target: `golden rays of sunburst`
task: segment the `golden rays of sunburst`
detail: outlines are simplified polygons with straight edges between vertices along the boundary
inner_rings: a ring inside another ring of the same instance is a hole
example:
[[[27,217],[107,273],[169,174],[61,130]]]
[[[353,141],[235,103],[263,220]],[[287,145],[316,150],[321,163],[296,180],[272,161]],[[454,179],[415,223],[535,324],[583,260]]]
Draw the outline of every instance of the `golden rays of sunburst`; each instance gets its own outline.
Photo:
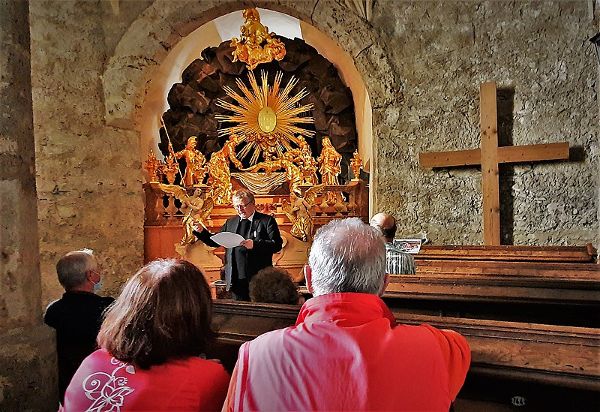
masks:
[[[268,83],[268,77],[265,71],[261,71],[261,84],[259,85],[252,71],[248,71],[250,90],[241,79],[237,78],[236,83],[242,94],[238,93],[228,86],[223,87],[227,95],[235,101],[231,103],[218,98],[217,105],[232,112],[232,115],[216,115],[217,119],[222,122],[236,123],[236,125],[220,129],[218,135],[225,136],[236,135],[240,136],[240,142],[247,143],[238,154],[240,159],[244,159],[251,152],[250,165],[256,164],[261,153],[265,159],[268,155],[280,157],[284,152],[292,149],[292,143],[298,146],[303,139],[301,136],[309,137],[314,135],[313,131],[306,129],[300,125],[315,123],[311,116],[300,116],[313,108],[312,104],[299,105],[300,100],[309,94],[304,88],[294,95],[289,95],[298,82],[293,75],[284,88],[280,89],[283,72],[278,72],[275,76],[272,87]]]

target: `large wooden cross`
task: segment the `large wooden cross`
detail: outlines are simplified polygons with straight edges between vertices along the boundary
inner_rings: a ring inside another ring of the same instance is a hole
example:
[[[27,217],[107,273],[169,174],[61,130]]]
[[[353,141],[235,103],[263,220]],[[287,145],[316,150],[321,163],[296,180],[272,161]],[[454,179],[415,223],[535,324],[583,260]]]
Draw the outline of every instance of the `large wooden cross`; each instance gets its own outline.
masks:
[[[480,85],[480,113],[481,145],[480,149],[457,151],[419,153],[419,161],[421,166],[427,168],[435,168],[480,165],[482,173],[483,215],[483,225],[484,245],[500,245],[500,211],[499,188],[499,164],[504,163],[532,162],[550,160],[565,160],[569,158],[569,144],[565,142],[533,145],[498,147],[496,86],[495,82],[487,82]]]

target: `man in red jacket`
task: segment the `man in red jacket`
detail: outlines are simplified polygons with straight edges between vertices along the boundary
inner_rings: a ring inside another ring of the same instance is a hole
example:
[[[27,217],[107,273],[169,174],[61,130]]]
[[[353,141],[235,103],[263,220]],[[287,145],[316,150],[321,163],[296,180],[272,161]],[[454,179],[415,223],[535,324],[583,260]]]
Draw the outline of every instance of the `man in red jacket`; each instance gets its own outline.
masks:
[[[470,350],[465,338],[453,331],[436,329],[428,325],[415,326],[396,324],[394,317],[379,297],[387,285],[385,245],[378,231],[355,218],[333,221],[320,229],[315,237],[305,271],[307,286],[314,296],[303,305],[295,326],[267,333],[241,346],[223,410],[408,410],[447,411],[461,388],[470,364]]]

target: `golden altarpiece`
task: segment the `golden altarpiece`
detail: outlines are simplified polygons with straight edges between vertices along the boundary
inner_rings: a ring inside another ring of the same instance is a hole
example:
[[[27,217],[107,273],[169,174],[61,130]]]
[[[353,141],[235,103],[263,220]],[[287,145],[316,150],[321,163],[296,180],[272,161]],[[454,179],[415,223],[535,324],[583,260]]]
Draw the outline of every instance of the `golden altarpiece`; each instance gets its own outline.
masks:
[[[353,216],[366,219],[368,215],[368,188],[366,182],[360,179],[362,160],[356,151],[349,163],[353,178],[344,183],[340,181],[342,155],[336,151],[328,136],[320,136],[321,153],[313,153],[309,144],[316,134],[310,127],[314,122],[311,112],[314,105],[302,103],[309,94],[306,89],[297,87],[298,79],[292,75],[287,82],[282,81],[283,73],[278,70],[273,77],[261,70],[259,80],[252,70],[261,64],[283,59],[286,53],[285,45],[262,25],[255,9],[244,10],[245,23],[241,28],[241,37],[230,42],[234,62],[239,60],[248,66],[247,75],[236,77],[235,84],[237,90],[227,85],[223,87],[226,97],[215,102],[223,111],[215,116],[219,122],[218,134],[225,140],[221,148],[206,156],[197,148],[197,136],[190,136],[182,150],[174,151],[166,124],[161,123],[169,143],[163,160],[159,160],[153,152],[149,154],[144,166],[147,173],[145,227],[145,260],[169,256],[181,256],[202,267],[209,283],[219,279],[224,253],[223,247],[214,249],[194,240],[193,227],[201,222],[212,232],[218,232],[227,219],[236,213],[231,204],[231,193],[240,188],[247,188],[255,194],[257,210],[276,217],[284,242],[282,250],[274,256],[273,264],[287,270],[295,281],[303,280],[302,266],[306,263],[309,249],[315,230],[332,219]]]

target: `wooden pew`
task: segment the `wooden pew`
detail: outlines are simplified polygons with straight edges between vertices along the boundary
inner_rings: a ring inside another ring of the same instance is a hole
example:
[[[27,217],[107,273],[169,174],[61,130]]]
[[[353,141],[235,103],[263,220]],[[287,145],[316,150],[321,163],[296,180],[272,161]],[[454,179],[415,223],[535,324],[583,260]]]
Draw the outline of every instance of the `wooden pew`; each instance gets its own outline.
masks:
[[[535,409],[557,410],[563,407],[573,410],[589,409],[598,399],[600,392],[600,335],[598,329],[513,322],[442,317],[413,314],[393,311],[398,323],[415,324],[427,323],[439,328],[456,330],[466,337],[472,349],[472,364],[465,386],[459,395],[456,410],[476,410],[484,407],[488,410],[506,410],[514,403],[523,403]],[[217,301],[214,310],[214,326],[219,330],[219,337],[210,355],[221,357],[227,368],[232,368],[240,345],[265,332],[294,324],[300,306]],[[316,365],[302,365],[302,367],[316,367]]]
[[[388,305],[417,313],[462,317],[479,318],[577,326],[600,327],[600,265],[594,263],[594,255],[589,248],[578,248],[560,247],[546,248],[501,246],[492,248],[470,247],[427,247],[416,258],[417,271],[416,275],[392,275],[384,297]],[[514,249],[515,261],[508,261],[510,248]]]
[[[466,337],[472,349],[473,361],[466,383],[457,400],[455,411],[506,411],[518,407],[522,410],[600,410],[600,266],[595,263],[596,252],[591,248],[554,247],[550,248],[522,247],[425,247],[416,257],[417,275],[393,275],[383,298],[392,310],[398,322],[412,324],[428,323],[436,327],[456,330]],[[215,324],[220,333],[215,350],[229,368],[233,367],[239,345],[267,331],[291,325],[295,322],[299,306],[255,304],[217,301],[215,308]]]

